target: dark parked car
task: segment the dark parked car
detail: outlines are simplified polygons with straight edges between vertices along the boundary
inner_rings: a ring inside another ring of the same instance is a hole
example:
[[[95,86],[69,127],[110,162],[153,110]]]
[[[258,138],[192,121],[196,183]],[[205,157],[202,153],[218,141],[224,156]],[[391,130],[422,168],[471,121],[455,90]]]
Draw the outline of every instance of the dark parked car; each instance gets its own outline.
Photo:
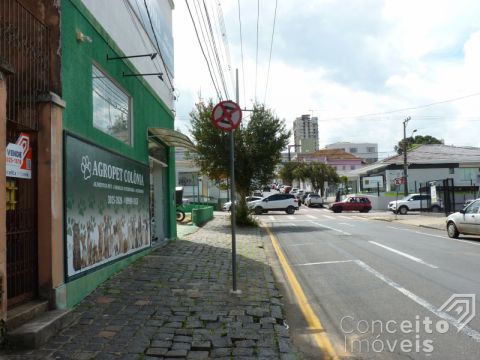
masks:
[[[370,200],[364,196],[349,196],[342,201],[333,203],[330,206],[330,210],[337,213],[344,211],[352,211],[369,212],[372,208]]]

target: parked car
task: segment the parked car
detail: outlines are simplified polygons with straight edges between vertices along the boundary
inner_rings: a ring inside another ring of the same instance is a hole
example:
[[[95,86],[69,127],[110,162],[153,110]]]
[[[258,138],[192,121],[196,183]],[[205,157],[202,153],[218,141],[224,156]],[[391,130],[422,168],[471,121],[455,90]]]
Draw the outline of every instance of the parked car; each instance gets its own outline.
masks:
[[[364,196],[350,196],[339,202],[335,202],[330,205],[330,210],[337,213],[344,211],[352,211],[369,212],[372,208],[370,200]]]
[[[249,203],[249,202],[262,199],[264,197],[254,196],[250,196],[246,197],[246,202]],[[231,205],[231,203],[233,202],[229,201],[225,203],[222,208],[223,211],[230,211]],[[238,204],[238,201],[236,201],[236,204]]]
[[[438,212],[441,210],[441,206],[439,203],[431,204],[431,199],[430,195],[426,194],[411,194],[400,200],[391,201],[388,205],[388,209],[395,213],[399,213],[403,215],[407,214],[408,211],[423,210],[428,210],[434,212]]]
[[[256,212],[254,213],[258,215],[274,210],[280,211],[284,211],[288,214],[294,214],[295,210],[299,210],[298,201],[293,194],[285,194],[280,193],[271,195],[260,200],[253,201],[248,203],[249,210]]]
[[[321,196],[320,195],[311,193],[306,197],[304,202],[307,207],[312,207],[314,206],[323,207],[323,200]]]
[[[464,208],[466,207],[473,202],[477,200],[480,200],[480,198],[478,199],[472,199],[466,200],[463,206]]]
[[[457,238],[459,234],[470,235],[480,235],[480,199],[477,199],[472,202],[466,207],[458,212],[452,214],[447,217],[446,221],[446,225],[447,233],[450,238]]]

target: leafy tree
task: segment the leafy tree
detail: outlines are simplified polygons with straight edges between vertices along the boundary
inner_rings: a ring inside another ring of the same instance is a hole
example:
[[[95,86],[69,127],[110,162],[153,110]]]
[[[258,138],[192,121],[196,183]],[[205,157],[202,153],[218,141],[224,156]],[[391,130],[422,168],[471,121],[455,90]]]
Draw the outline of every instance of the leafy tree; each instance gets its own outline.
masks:
[[[258,184],[265,184],[273,177],[276,165],[281,161],[281,150],[287,146],[290,132],[286,130],[285,122],[277,118],[271,111],[260,104],[256,104],[249,120],[243,120],[239,127],[235,130],[235,186],[240,198],[238,207],[237,220],[238,224],[250,224],[251,220],[248,215],[248,210],[245,199]],[[214,106],[211,100],[206,104],[200,102],[190,114],[191,122],[191,133],[199,153],[190,153],[189,155],[200,168],[201,173],[205,174],[212,179],[219,180],[228,178],[230,171],[230,150],[229,133],[221,131],[212,124],[210,117]]]
[[[409,137],[404,140],[399,141],[398,145],[395,145],[394,149],[399,155],[403,154],[404,145],[406,142],[407,150],[415,149],[414,148],[424,144],[440,144],[444,143],[440,140],[436,138],[429,135],[421,136],[423,135],[418,135],[414,137]]]
[[[340,178],[334,168],[326,164],[318,163],[287,163],[282,170],[291,174],[293,179],[297,179],[303,181],[308,180],[311,184],[314,191],[324,194],[325,188],[325,182],[336,184],[336,183],[340,182]]]
[[[288,162],[283,165],[279,172],[279,176],[282,180],[282,182],[286,185],[292,185],[292,183],[294,179],[298,179],[298,173],[296,173],[297,168],[299,168],[301,164],[297,162]]]

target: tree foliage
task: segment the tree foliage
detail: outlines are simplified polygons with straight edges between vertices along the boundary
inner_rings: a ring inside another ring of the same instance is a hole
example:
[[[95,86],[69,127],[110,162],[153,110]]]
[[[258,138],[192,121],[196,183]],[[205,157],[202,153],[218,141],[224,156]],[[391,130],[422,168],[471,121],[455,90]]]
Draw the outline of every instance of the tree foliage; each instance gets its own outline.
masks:
[[[300,174],[296,173],[296,170],[301,164],[297,162],[286,162],[279,171],[279,176],[282,180],[282,182],[286,185],[292,185],[293,180],[299,178],[298,175]]]
[[[325,190],[325,184],[326,182],[335,184],[339,182],[340,178],[335,169],[327,164],[319,163],[310,163],[306,164],[302,164],[296,169],[294,173],[297,179],[304,181],[307,180],[311,183],[312,187],[315,192],[320,192],[320,194],[324,194]]]
[[[418,135],[414,137],[409,137],[404,140],[399,141],[398,145],[395,145],[394,149],[399,155],[403,154],[404,145],[406,142],[407,150],[415,149],[414,148],[416,147],[423,144],[440,144],[444,143],[440,140],[436,138],[429,135],[421,136],[423,135]]]
[[[240,196],[237,223],[245,223],[247,214],[245,199],[258,184],[266,184],[273,178],[276,165],[281,161],[281,150],[287,146],[290,132],[286,130],[285,122],[274,115],[271,110],[267,109],[262,105],[256,104],[249,119],[244,119],[234,133],[235,141],[235,183],[236,191]],[[190,157],[200,168],[201,173],[206,174],[209,178],[217,180],[228,179],[230,172],[230,134],[220,130],[213,125],[210,116],[214,106],[211,99],[207,104],[198,103],[195,108],[190,114],[191,122],[190,131],[199,153],[190,153]]]

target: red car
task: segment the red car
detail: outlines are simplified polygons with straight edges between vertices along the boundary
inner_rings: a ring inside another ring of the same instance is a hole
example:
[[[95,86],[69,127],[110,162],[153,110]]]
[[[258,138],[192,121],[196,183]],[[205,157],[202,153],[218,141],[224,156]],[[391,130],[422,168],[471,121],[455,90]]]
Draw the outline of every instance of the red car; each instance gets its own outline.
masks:
[[[330,206],[330,210],[337,213],[344,211],[356,211],[368,213],[372,208],[370,200],[364,196],[349,196],[342,201],[333,203]]]

